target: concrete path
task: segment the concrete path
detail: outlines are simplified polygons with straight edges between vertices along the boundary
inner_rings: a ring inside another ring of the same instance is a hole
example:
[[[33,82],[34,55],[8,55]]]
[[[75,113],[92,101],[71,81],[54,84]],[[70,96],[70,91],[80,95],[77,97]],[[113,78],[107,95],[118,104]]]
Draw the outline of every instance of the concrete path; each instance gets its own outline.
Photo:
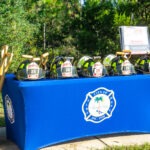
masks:
[[[40,149],[41,150],[102,150],[107,147],[116,146],[120,146],[125,145],[123,146],[136,145],[141,145],[145,143],[150,143],[150,134],[128,134],[124,135],[122,134],[118,134],[116,135],[98,136],[87,138],[76,140],[62,144],[57,145],[44,148]],[[12,142],[7,140],[6,137],[6,129],[7,128],[4,127],[0,128],[0,150],[19,150],[19,148]]]

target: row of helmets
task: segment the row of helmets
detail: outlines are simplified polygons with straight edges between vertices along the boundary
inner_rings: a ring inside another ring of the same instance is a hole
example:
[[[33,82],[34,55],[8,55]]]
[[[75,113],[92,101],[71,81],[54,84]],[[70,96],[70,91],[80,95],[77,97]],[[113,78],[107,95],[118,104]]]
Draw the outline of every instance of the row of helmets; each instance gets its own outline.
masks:
[[[105,76],[122,75],[131,75],[139,73],[150,73],[150,57],[147,55],[140,57],[136,60],[135,65],[134,65],[130,62],[131,52],[132,51],[125,50],[127,51],[117,52],[116,55],[112,54],[107,55],[103,60],[102,60],[100,56],[90,57],[92,56],[84,56],[79,59],[80,60],[74,61],[74,57],[66,57],[60,56],[54,57],[52,61],[48,64],[48,53],[44,53],[41,57],[35,58],[33,56],[29,55],[22,55],[26,59],[19,66],[16,72],[16,78],[19,80],[36,80],[44,78],[52,78],[56,79],[63,78],[67,78],[88,77],[101,77]]]

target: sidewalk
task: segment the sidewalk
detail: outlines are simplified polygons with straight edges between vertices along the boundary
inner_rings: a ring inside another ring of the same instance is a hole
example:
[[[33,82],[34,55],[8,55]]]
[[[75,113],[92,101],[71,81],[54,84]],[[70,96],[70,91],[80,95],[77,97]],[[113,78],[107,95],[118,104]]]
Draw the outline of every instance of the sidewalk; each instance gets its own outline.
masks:
[[[117,135],[98,136],[87,138],[76,140],[62,144],[48,147],[47,148],[43,148],[40,150],[102,150],[107,147],[116,146],[120,146],[125,145],[123,146],[136,145],[134,144],[139,145],[146,143],[150,143],[150,134],[124,134],[126,135],[120,134],[115,134]],[[0,150],[19,150],[19,148],[15,144],[10,141],[6,140],[6,131],[5,127],[1,127],[0,130]]]

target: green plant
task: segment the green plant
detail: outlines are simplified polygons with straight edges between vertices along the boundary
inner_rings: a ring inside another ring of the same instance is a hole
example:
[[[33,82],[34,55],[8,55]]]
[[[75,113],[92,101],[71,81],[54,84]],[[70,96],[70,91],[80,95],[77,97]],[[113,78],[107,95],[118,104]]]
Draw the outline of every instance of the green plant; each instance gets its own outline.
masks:
[[[142,145],[138,145],[124,146],[115,146],[104,148],[104,150],[149,150],[150,148],[150,144],[148,143],[146,143]]]
[[[0,94],[0,127],[2,126],[6,126],[5,125],[4,113],[2,100],[1,93]]]

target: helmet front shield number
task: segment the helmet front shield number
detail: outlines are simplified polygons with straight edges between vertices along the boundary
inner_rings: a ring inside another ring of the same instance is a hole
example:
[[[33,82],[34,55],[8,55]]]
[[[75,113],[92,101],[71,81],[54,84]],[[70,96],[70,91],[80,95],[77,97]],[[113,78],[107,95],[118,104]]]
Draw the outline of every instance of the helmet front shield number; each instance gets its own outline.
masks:
[[[93,66],[92,68],[93,76],[94,77],[101,77],[103,73],[103,67],[101,63],[100,62],[96,62]]]
[[[26,69],[27,69],[27,78],[30,79],[38,79],[39,77],[39,71],[40,69],[38,65],[34,62],[33,62],[29,64]]]
[[[121,71],[122,69],[122,74],[124,75],[128,75],[132,74],[132,64],[127,60],[125,60],[122,64]]]
[[[70,61],[68,60],[67,60],[61,65],[61,69],[62,77],[72,77],[72,65]]]

